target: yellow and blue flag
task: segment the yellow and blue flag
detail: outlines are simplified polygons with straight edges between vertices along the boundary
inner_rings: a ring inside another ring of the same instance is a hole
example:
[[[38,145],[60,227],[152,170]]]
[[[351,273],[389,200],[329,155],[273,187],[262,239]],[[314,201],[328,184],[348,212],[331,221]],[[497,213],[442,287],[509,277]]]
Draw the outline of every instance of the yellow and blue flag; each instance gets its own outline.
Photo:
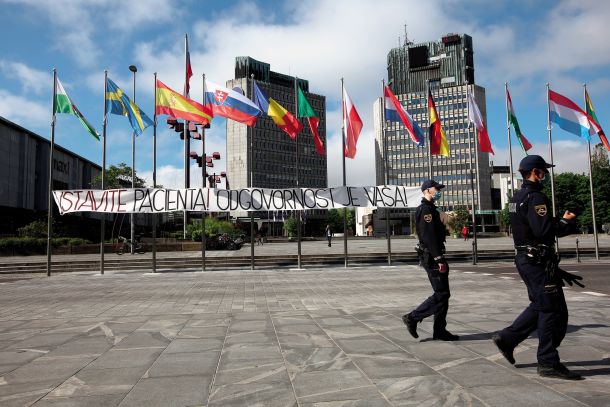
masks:
[[[106,101],[107,111],[112,114],[127,116],[134,131],[138,135],[142,134],[145,128],[153,125],[153,121],[133,102],[129,98],[113,81],[107,78]]]

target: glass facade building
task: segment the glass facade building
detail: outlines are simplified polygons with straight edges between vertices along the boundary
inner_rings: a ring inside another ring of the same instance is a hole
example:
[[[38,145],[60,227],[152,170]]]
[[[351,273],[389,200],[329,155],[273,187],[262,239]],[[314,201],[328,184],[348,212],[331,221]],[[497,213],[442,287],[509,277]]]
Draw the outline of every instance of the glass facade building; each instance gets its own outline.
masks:
[[[491,209],[491,170],[488,153],[478,153],[478,166],[475,151],[476,133],[468,121],[467,92],[472,92],[485,120],[486,116],[485,89],[474,84],[472,38],[467,35],[449,34],[439,41],[416,44],[408,42],[402,46],[391,50],[388,55],[388,84],[399,100],[423,130],[426,140],[423,148],[414,144],[405,128],[399,123],[387,122],[384,138],[382,104],[379,98],[375,104],[374,114],[376,141],[376,184],[386,183],[410,186],[418,186],[429,177],[428,150],[429,146],[428,127],[427,88],[431,90],[442,126],[445,131],[451,153],[449,157],[432,156],[432,178],[446,185],[440,205],[449,211],[458,206],[471,206],[474,198],[478,209]]]

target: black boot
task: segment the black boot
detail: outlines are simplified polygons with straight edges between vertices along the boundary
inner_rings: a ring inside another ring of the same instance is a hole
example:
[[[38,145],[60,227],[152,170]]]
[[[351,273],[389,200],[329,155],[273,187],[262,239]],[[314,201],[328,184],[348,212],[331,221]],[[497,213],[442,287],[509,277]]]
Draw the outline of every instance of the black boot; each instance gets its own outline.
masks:
[[[559,363],[555,365],[551,365],[539,364],[537,370],[538,374],[542,377],[555,378],[569,380],[584,380],[584,378],[579,374],[570,370],[562,364]]]
[[[405,314],[402,318],[403,323],[406,325],[408,331],[414,338],[418,338],[419,337],[417,333],[417,325],[418,321],[416,321],[409,315],[411,314]]]
[[[446,330],[445,331],[433,334],[433,339],[437,340],[448,341],[455,341],[459,340],[459,336],[453,334]]]
[[[497,347],[501,353],[510,364],[513,365],[515,364],[515,360],[513,355],[514,347],[513,349],[509,349],[503,342],[501,336],[498,334],[492,335],[492,339],[494,343]]]

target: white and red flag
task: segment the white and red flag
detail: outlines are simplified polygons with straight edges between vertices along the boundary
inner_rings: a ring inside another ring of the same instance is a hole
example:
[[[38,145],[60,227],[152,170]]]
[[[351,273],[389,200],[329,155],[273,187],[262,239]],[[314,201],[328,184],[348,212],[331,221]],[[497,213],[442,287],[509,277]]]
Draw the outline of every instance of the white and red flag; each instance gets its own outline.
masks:
[[[474,124],[476,129],[479,146],[479,151],[494,154],[489,137],[488,133],[484,124],[482,116],[472,93],[468,93],[468,111],[469,121]]]
[[[344,86],[343,89],[343,122],[345,134],[345,147],[344,156],[350,158],[354,158],[357,151],[356,147],[359,136],[363,126],[363,123],[356,109],[348,95]]]

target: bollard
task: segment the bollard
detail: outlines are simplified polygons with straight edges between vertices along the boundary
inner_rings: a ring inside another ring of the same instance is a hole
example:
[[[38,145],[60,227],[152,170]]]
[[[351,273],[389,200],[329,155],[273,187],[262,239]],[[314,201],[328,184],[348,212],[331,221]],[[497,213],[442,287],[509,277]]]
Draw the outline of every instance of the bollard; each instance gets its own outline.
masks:
[[[579,252],[579,240],[580,239],[576,238],[576,256],[577,262],[581,263]]]

